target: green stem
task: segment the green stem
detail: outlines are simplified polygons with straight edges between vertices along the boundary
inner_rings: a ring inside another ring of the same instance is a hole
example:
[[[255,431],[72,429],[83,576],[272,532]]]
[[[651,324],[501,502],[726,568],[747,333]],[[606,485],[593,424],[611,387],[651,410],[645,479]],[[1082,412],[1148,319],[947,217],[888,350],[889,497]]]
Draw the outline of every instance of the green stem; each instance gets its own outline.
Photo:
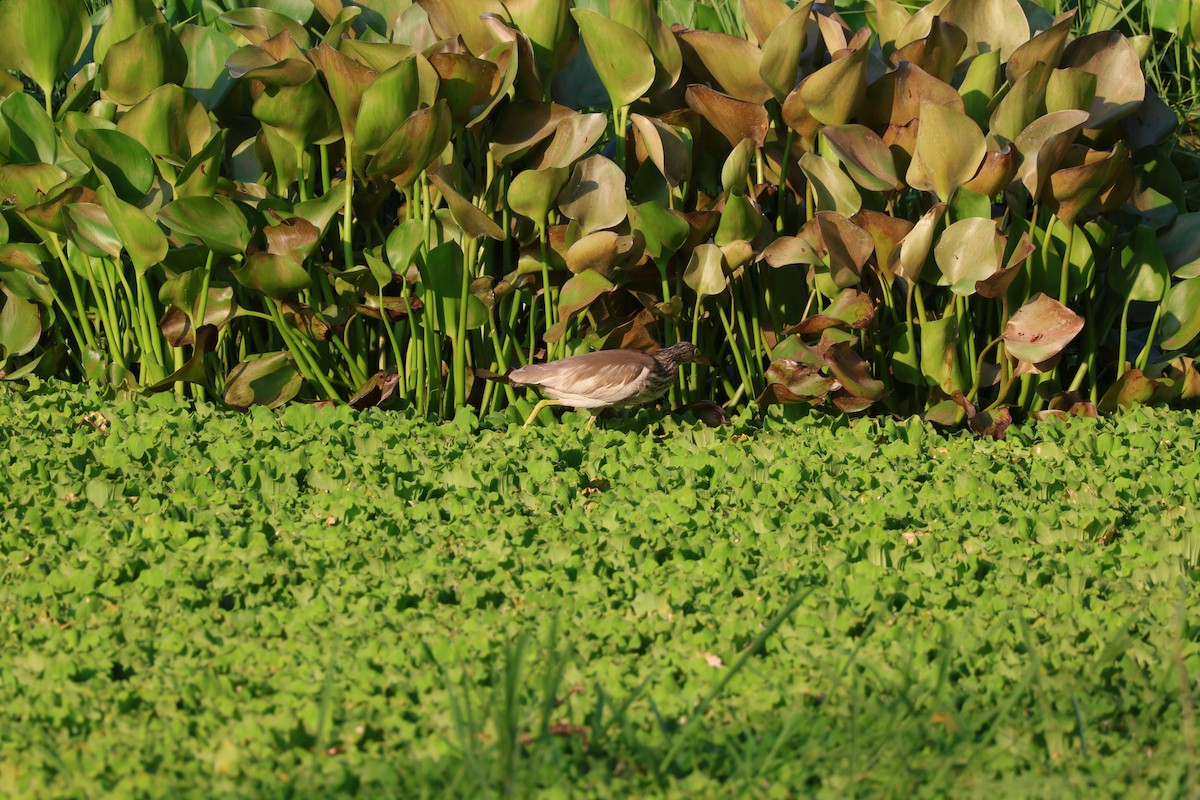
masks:
[[[350,270],[354,264],[352,241],[353,233],[353,210],[352,206],[353,194],[353,176],[352,159],[353,139],[348,137],[345,141],[345,158],[346,162],[344,186],[342,237],[343,256],[344,262],[343,269]]]
[[[736,336],[728,316],[725,311],[722,305],[718,304],[718,311],[721,321],[726,333],[727,340],[740,378],[744,386],[751,387],[753,385],[751,381],[738,344]]]
[[[1117,367],[1117,378],[1120,379],[1125,372],[1128,349],[1128,319],[1131,302],[1131,298],[1127,297],[1125,301],[1121,316],[1119,338],[1118,360]]]
[[[1060,276],[1059,301],[1061,304],[1066,305],[1068,301],[1070,269],[1070,264],[1074,238],[1075,234],[1075,226],[1072,222],[1068,227],[1066,238],[1066,251],[1062,260]],[[1051,231],[1056,218],[1052,216],[1050,226],[1047,231],[1047,237],[1049,237]],[[1048,238],[1047,239],[1047,246],[1049,243]]]
[[[1156,306],[1145,344],[1136,361],[1136,368],[1143,371],[1145,370],[1148,364],[1153,344],[1157,333],[1162,311],[1162,304],[1161,300]]]

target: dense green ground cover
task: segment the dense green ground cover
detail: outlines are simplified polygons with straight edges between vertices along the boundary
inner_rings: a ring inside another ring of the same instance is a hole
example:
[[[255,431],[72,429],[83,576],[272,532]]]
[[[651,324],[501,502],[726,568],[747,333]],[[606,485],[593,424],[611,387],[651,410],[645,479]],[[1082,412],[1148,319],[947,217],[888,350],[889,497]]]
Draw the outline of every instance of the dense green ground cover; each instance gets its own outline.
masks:
[[[921,424],[813,417],[711,430],[641,415],[583,435],[577,415],[552,428],[521,429],[464,415],[440,428],[393,413],[301,406],[238,415],[164,396],[117,402],[88,389],[48,388],[24,398],[0,387],[0,636],[0,796],[485,796],[603,796],[928,797],[1196,796],[1195,679],[1200,676],[1195,580],[1200,547],[1198,413],[1134,410],[1105,419],[1012,428],[1007,442],[944,436]],[[795,596],[799,605],[755,654],[751,646]]]

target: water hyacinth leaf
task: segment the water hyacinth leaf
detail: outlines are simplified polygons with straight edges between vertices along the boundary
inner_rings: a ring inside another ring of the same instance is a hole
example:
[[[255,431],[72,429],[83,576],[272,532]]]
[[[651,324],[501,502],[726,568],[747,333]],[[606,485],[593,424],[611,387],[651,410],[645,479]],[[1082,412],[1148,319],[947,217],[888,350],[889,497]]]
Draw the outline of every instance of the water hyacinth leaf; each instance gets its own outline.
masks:
[[[1067,44],[1078,9],[1071,9],[1056,18],[1052,26],[1042,31],[1014,51],[1006,64],[1006,76],[1009,83],[1015,85],[1018,80],[1040,63],[1051,70],[1058,67]]]
[[[635,236],[621,235],[613,231],[600,231],[584,236],[570,245],[566,255],[567,269],[576,275],[588,271],[594,271],[610,279],[615,268],[620,266],[630,258],[631,254],[639,256],[643,252]]]
[[[678,251],[688,239],[690,228],[686,220],[674,212],[657,203],[650,202],[638,205],[630,206],[628,213],[629,220],[633,229],[641,233],[645,240],[645,251],[654,260],[668,259]]]
[[[834,385],[834,379],[821,375],[817,369],[794,360],[782,358],[773,361],[766,371],[767,388],[759,399],[759,403],[766,404],[805,402],[815,405],[821,403]]]
[[[81,58],[90,40],[92,31],[88,13],[85,4],[74,0],[4,0],[0,5],[0,29],[10,32],[0,42],[0,66],[26,74],[47,96],[51,93],[58,78]]]
[[[1066,154],[1071,144],[1088,119],[1088,111],[1068,110],[1045,115],[1032,123],[1016,137],[1015,146],[1023,159],[1015,178],[1022,183],[1031,196],[1036,199],[1041,196],[1043,187]]]
[[[45,110],[32,96],[23,91],[7,97],[0,105],[0,117],[4,126],[0,133],[0,154],[8,164],[55,164],[58,160],[58,141],[54,124]]]
[[[598,113],[576,114],[568,117],[559,123],[550,142],[540,157],[532,160],[531,166],[538,169],[562,167],[570,167],[597,143],[604,133],[607,126],[605,115]]]
[[[1168,289],[1162,304],[1161,338],[1159,344],[1164,351],[1181,350],[1193,342],[1200,334],[1200,278],[1192,278],[1176,283]]]
[[[474,115],[477,109],[491,97],[498,73],[497,65],[489,61],[462,54],[452,53],[434,53],[428,58],[439,76],[439,95],[448,105],[453,120],[459,125],[465,125]]]
[[[1161,394],[1165,394],[1166,386],[1158,381],[1150,378],[1140,369],[1131,369],[1123,372],[1117,380],[1105,393],[1097,405],[1097,410],[1102,413],[1113,413],[1119,408],[1150,404]]]
[[[937,386],[948,395],[965,388],[958,361],[958,342],[959,332],[956,317],[948,316],[937,320],[930,320],[921,324],[919,329],[921,346],[920,353],[920,370],[928,384]]]
[[[1132,240],[1122,248],[1117,264],[1112,265],[1108,273],[1109,285],[1118,295],[1133,301],[1156,302],[1161,299],[1170,281],[1170,276],[1154,231],[1147,226],[1139,225],[1136,229]]]
[[[8,243],[0,246],[0,284],[15,295],[29,301],[48,307],[53,301],[54,296],[45,265],[52,263],[54,259],[46,248],[41,245],[25,243]]]
[[[164,84],[182,84],[187,74],[187,54],[179,38],[171,26],[164,22],[146,26],[127,39],[111,46],[100,68],[98,84],[102,96],[122,105],[131,106],[141,101],[155,89]]]
[[[774,268],[795,265],[817,265],[822,263],[821,253],[807,239],[797,236],[784,236],[776,239],[762,251],[761,258]]]
[[[914,228],[914,223],[899,217],[894,217],[884,213],[864,209],[851,218],[852,222],[870,235],[874,243],[877,264],[886,274],[890,275],[895,251],[900,243]]]
[[[919,117],[922,103],[928,102],[965,114],[964,98],[950,85],[930,75],[915,65],[902,61],[899,66],[870,85],[858,116],[863,123],[877,128],[887,126],[906,126]]]
[[[280,86],[268,84],[254,101],[251,110],[255,118],[271,129],[298,151],[317,143],[327,143],[339,138],[341,130],[336,108],[322,84],[318,73],[310,66],[311,73],[304,82],[297,85]]]
[[[1067,46],[1063,54],[1061,66],[1080,69],[1097,76],[1095,95],[1086,124],[1089,129],[1100,129],[1118,122],[1135,113],[1145,98],[1146,84],[1139,57],[1127,38],[1117,31],[1106,31],[1078,38]]]
[[[306,261],[315,250],[320,238],[320,233],[314,224],[300,217],[294,217],[263,228],[262,233],[267,243],[268,252],[284,256],[298,262]]]
[[[1003,141],[1013,141],[1041,115],[1045,105],[1045,94],[1049,70],[1044,64],[1037,64],[1027,73],[1023,75],[1001,99],[990,115],[989,126],[991,135]]]
[[[987,151],[984,160],[975,176],[960,187],[983,197],[992,198],[1009,185],[1015,177],[1020,163],[1018,154],[1012,145],[1006,145],[1000,149]]]
[[[987,152],[986,141],[978,126],[968,116],[929,102],[922,102],[920,116],[921,123],[917,135],[916,153],[907,175],[907,181],[913,188],[935,192],[942,202],[948,202],[955,190],[975,176]]]
[[[674,33],[656,14],[654,0],[610,0],[609,11],[611,19],[635,31],[646,43],[653,57],[656,69],[655,78],[648,92],[655,95],[671,88],[679,78],[684,64],[680,44]]]
[[[807,153],[800,159],[800,168],[813,187],[815,199],[815,210],[820,211],[832,211],[848,217],[857,213],[862,208],[862,198],[852,181],[834,162],[811,153]]]
[[[1019,275],[1021,266],[1036,249],[1028,232],[1023,232],[1009,256],[1003,268],[985,280],[976,283],[975,290],[980,296],[991,299],[1001,297],[1007,293],[1009,288]],[[1072,247],[1073,251],[1081,248]]]
[[[450,140],[453,130],[453,124],[448,106],[440,99],[436,105],[413,112],[388,139],[367,165],[367,176],[390,179],[400,190],[407,190],[422,172],[441,154]]]
[[[140,142],[153,156],[168,158],[184,165],[211,140],[218,130],[204,108],[195,97],[179,86],[167,85],[158,88],[121,117],[116,128]],[[172,178],[174,174],[161,159],[158,166]]]
[[[166,257],[169,246],[167,240],[167,236],[157,224],[143,211],[121,199],[107,186],[102,186],[97,193],[119,240],[133,263],[133,269],[141,273],[162,262]]]
[[[579,28],[583,43],[615,109],[627,107],[643,96],[654,82],[656,75],[655,61],[648,45],[638,33],[591,10],[576,8],[570,11]]]
[[[214,286],[209,287],[205,309],[205,319],[199,327],[201,334],[201,349],[203,349],[203,331],[207,325],[215,332],[227,326],[240,310],[233,298],[233,286]],[[164,337],[173,346],[177,347],[185,345],[191,346],[196,344],[196,330],[193,326],[191,316],[173,304],[160,319],[158,325]]]
[[[237,81],[225,67],[226,60],[238,49],[237,44],[224,33],[214,28],[199,25],[185,24],[177,28],[179,39],[185,53],[187,71],[182,84],[207,110],[217,107],[228,94]]]
[[[905,325],[901,325],[896,328],[892,341],[891,354],[891,367],[892,373],[896,380],[909,385],[918,386],[925,386],[925,381],[920,369],[914,330]]]
[[[689,148],[680,133],[673,127],[657,119],[637,114],[631,114],[631,121],[639,158],[644,157],[649,159],[662,175],[670,187],[675,188],[689,176],[691,156]]]
[[[1000,51],[1002,61],[1006,61],[1014,51],[1030,39],[1029,23],[1024,10],[1018,0],[951,0],[940,12],[941,19],[962,29],[967,37],[967,46],[963,54],[964,60],[991,51]]]
[[[166,21],[161,11],[157,8],[152,0],[113,0],[109,17],[96,33],[92,53],[97,64],[102,63],[109,48],[113,45],[126,39],[149,25]]]
[[[694,249],[690,260],[683,277],[684,283],[701,298],[722,293],[727,286],[728,280],[724,255],[719,247],[713,244],[702,244]]]
[[[513,178],[508,190],[507,197],[508,206],[514,212],[531,220],[539,227],[544,224],[559,195],[565,188],[570,178],[571,172],[567,167],[554,167],[552,168],[524,170]]]
[[[122,244],[115,229],[103,207],[94,203],[74,203],[64,207],[63,212],[67,236],[85,255],[97,258],[119,259],[122,249]]]
[[[446,201],[455,220],[465,233],[473,238],[486,237],[499,241],[506,237],[497,223],[449,184],[442,173],[437,170],[432,170],[428,174],[430,180]]]
[[[447,242],[434,248],[426,257],[426,268],[422,275],[423,281],[427,276],[429,283],[425,288],[424,300],[427,306],[434,305],[438,312],[433,315],[434,329],[449,335],[458,329],[459,314],[463,311],[460,297],[464,276],[464,253],[456,242]],[[465,313],[466,331],[481,328],[488,320],[488,310],[475,294],[467,293]]]
[[[939,18],[935,17],[926,36],[910,43],[894,52],[890,58],[893,63],[907,61],[917,65],[923,70],[938,79],[948,83],[953,79],[954,71],[967,46],[967,38],[965,32],[960,28]]]
[[[615,227],[626,218],[627,211],[625,174],[613,161],[597,154],[578,162],[573,169],[569,180],[558,197],[558,205],[564,216],[577,222],[584,233]]]
[[[723,165],[721,173],[721,183],[725,190],[733,194],[745,194],[747,181],[755,150],[754,143],[746,138],[733,149]]]
[[[750,241],[756,238],[765,221],[762,215],[749,198],[743,195],[731,195],[727,200],[721,215],[720,223],[714,237],[714,243],[722,248],[736,241]]]
[[[963,101],[964,113],[983,129],[988,124],[990,107],[1000,84],[1001,58],[999,50],[981,54],[972,59],[958,91]]]
[[[1097,85],[1097,75],[1080,69],[1066,68],[1054,70],[1050,73],[1046,88],[1046,108],[1049,113],[1064,110],[1089,110],[1095,100]]]
[[[728,140],[731,146],[736,146],[745,139],[751,139],[759,149],[764,146],[769,125],[769,119],[766,109],[760,104],[747,103],[698,84],[692,84],[686,89],[685,98],[688,106],[699,114]]]
[[[762,104],[772,97],[772,93],[759,74],[763,52],[745,39],[727,34],[701,30],[692,30],[680,33],[679,38],[693,53],[725,94],[747,103]]]
[[[1159,245],[1169,270],[1174,277],[1182,279],[1200,277],[1200,237],[1195,234],[1200,225],[1200,212],[1180,214],[1170,226],[1159,234]]]
[[[1001,236],[996,222],[989,218],[970,217],[952,224],[942,233],[935,248],[935,261],[941,273],[939,285],[949,286],[954,294],[967,297],[975,293],[977,283],[988,279],[1000,270],[1005,247],[1005,238]]]
[[[355,146],[362,153],[373,156],[405,120],[418,108],[420,83],[416,58],[409,58],[401,61],[385,72],[378,75],[361,90],[358,100],[356,117],[351,129]],[[359,69],[341,81],[340,93],[347,108],[345,114],[349,114],[354,105],[354,94],[363,79],[370,75]],[[338,62],[331,49],[326,61],[331,66]]]
[[[481,55],[496,45],[497,41],[487,26],[480,18],[483,14],[493,14],[507,20],[508,16],[502,3],[497,0],[417,0],[417,4],[426,12],[431,26],[440,39],[450,39],[460,36],[472,54]]]
[[[32,351],[40,339],[42,331],[41,315],[38,306],[10,292],[7,287],[0,287],[0,295],[3,299],[3,305],[0,309],[0,351],[10,355],[24,355]]]
[[[251,234],[246,217],[234,202],[224,197],[192,197],[175,200],[159,211],[159,220],[175,232],[201,239],[210,250],[219,255],[241,255],[250,244]]]
[[[802,235],[813,226],[818,232],[834,282],[840,289],[856,285],[860,282],[863,268],[874,251],[874,242],[871,235],[843,215],[833,212],[820,211],[816,214],[813,221],[805,226]]]
[[[416,257],[424,238],[424,226],[418,218],[407,220],[393,228],[388,237],[385,247],[386,256],[392,271],[401,275],[406,275],[415,262]],[[387,282],[392,281],[389,275]]]
[[[784,335],[789,336],[793,334],[810,335],[820,333],[831,328],[847,330],[858,330],[866,328],[874,318],[875,312],[873,301],[868,294],[852,289],[844,289],[823,312],[809,317],[801,322],[784,330]]]
[[[245,287],[278,299],[311,286],[312,282],[308,272],[298,263],[287,257],[270,253],[259,252],[251,255],[240,265],[230,269],[236,280]]]
[[[306,54],[321,75],[337,112],[344,138],[356,142],[358,121],[365,93],[380,75],[375,70],[343,54],[327,43],[323,43]],[[414,102],[406,113],[397,117],[396,125],[417,107]],[[417,69],[413,58],[413,70]]]
[[[821,132],[833,153],[858,185],[869,191],[878,192],[894,191],[899,184],[894,158],[888,146],[871,129],[861,125],[825,126]]]
[[[747,28],[759,45],[764,45],[768,40],[770,36],[788,17],[792,10],[784,0],[741,0],[741,7]]]
[[[882,398],[886,393],[886,387],[883,382],[872,377],[868,363],[847,343],[832,344],[825,352],[824,359],[830,370],[846,389],[859,398],[873,402]]]
[[[616,288],[604,275],[594,270],[586,270],[575,275],[564,284],[561,291],[559,305],[559,321],[544,334],[544,341],[555,342],[562,338],[571,319],[588,308],[601,296],[612,292]]]
[[[261,6],[252,6],[233,10],[221,15],[220,19],[232,27],[234,31],[252,45],[259,45],[282,34],[286,34],[299,49],[306,50],[311,47],[311,38],[306,28],[294,18]]]
[[[253,405],[261,405],[271,409],[280,406],[292,399],[299,393],[303,380],[291,354],[286,352],[274,352],[247,359],[234,367],[226,378],[224,401],[234,408],[245,409]]]
[[[785,100],[785,119],[787,112],[786,106],[795,97],[800,101],[805,113],[823,125],[841,125],[850,122],[866,96],[867,82],[867,66],[870,49],[867,45],[867,41],[864,37],[856,48],[848,55],[824,66],[803,80],[799,86]]]
[[[489,148],[497,164],[505,165],[513,162],[530,152],[533,147],[553,135],[561,121],[578,114],[567,107],[553,103],[530,101],[509,103],[500,113],[489,143]]]
[[[536,60],[540,76],[549,84],[557,72],[565,66],[571,55],[573,40],[578,36],[574,21],[570,14],[570,4],[565,0],[507,0],[504,4],[509,13],[516,28],[529,37]]]
[[[1057,301],[1039,292],[1028,301],[1009,319],[1002,336],[1009,354],[1022,361],[1036,365],[1048,361],[1061,353],[1083,328],[1084,319]]]
[[[946,209],[945,203],[935,205],[920,218],[912,230],[905,236],[897,250],[893,271],[896,275],[903,278],[911,284],[915,284],[920,279],[933,244],[935,231]]]
[[[1051,174],[1048,183],[1049,196],[1047,206],[1068,226],[1073,224],[1080,214],[1091,206],[1105,189],[1109,188],[1124,164],[1129,161],[1129,155],[1123,143],[1118,142],[1111,152],[1088,151],[1084,159],[1084,163],[1059,169]]]
[[[86,149],[97,172],[106,186],[110,188],[124,201],[130,203],[140,202],[150,190],[156,173],[150,154],[142,144],[133,138],[116,130],[92,129],[79,131],[75,138],[76,142]]]
[[[792,8],[785,18],[773,29],[763,45],[763,51],[759,71],[760,77],[778,102],[782,103],[795,87],[798,79],[800,61],[806,46],[808,21],[814,2],[806,0]]]

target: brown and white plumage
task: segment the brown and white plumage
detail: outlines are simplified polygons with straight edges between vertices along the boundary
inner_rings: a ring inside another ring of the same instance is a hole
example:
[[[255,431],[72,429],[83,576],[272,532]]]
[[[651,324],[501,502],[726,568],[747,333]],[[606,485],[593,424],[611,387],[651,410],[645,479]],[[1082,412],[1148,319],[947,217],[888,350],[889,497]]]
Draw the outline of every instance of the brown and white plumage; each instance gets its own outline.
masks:
[[[515,369],[501,377],[480,371],[483,377],[504,381],[516,387],[537,387],[550,399],[538,403],[527,421],[527,426],[546,405],[558,405],[589,409],[636,406],[649,402],[663,395],[675,381],[680,364],[703,359],[694,345],[689,342],[681,342],[650,354],[632,350],[607,350],[573,356],[542,364],[535,364]]]

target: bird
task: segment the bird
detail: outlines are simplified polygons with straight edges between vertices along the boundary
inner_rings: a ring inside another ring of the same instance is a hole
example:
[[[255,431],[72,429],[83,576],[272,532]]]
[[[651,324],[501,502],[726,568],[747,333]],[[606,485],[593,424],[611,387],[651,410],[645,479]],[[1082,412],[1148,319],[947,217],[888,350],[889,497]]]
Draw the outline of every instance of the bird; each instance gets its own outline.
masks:
[[[580,409],[596,409],[637,406],[654,400],[663,395],[675,381],[680,364],[695,362],[713,365],[692,342],[682,341],[651,353],[624,349],[604,350],[567,357],[550,362],[519,367],[501,375],[478,369],[475,373],[483,378],[506,383],[514,387],[536,387],[548,397],[536,403],[523,426],[528,426],[544,408],[557,405]],[[594,421],[593,416],[588,423],[589,428]]]

